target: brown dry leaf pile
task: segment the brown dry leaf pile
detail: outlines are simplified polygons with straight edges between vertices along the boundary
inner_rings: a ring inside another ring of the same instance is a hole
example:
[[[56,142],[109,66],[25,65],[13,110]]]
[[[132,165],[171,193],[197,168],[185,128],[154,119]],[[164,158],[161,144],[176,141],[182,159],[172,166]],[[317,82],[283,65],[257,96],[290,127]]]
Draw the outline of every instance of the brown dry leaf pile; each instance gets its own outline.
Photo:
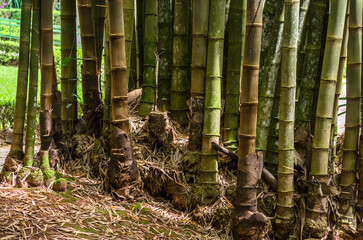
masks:
[[[169,202],[155,202],[150,198],[137,202],[132,203],[117,201],[108,196],[101,195],[97,189],[98,183],[88,179],[82,178],[69,182],[69,190],[64,193],[58,193],[41,189],[26,189],[0,188],[0,239],[220,239],[217,233],[211,228],[201,226],[191,221],[191,217],[173,209]]]

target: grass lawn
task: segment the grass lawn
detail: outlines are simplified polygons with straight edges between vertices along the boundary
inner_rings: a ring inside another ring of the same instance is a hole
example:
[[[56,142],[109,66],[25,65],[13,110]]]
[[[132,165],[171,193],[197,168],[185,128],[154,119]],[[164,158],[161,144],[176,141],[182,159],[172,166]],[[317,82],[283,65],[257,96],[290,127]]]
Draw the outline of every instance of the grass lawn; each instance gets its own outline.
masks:
[[[16,95],[17,75],[17,67],[11,66],[4,66],[0,65],[0,104],[12,103],[15,104]]]

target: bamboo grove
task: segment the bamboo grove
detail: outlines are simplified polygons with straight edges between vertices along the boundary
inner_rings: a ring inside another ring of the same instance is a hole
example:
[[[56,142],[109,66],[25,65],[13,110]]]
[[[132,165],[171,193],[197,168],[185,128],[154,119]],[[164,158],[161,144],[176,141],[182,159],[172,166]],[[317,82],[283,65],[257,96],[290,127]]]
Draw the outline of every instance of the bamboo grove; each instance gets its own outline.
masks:
[[[276,239],[320,239],[335,234],[344,239],[353,239],[363,232],[363,142],[361,126],[363,112],[362,95],[362,42],[363,0],[136,0],[61,0],[61,63],[53,62],[52,1],[38,0],[22,0],[21,32],[14,130],[10,151],[1,175],[3,180],[10,180],[14,173],[11,166],[11,159],[24,160],[23,167],[17,174],[20,183],[32,176],[31,186],[53,182],[54,189],[66,187],[67,180],[56,171],[52,158],[62,159],[65,164],[73,146],[68,143],[79,134],[79,126],[83,124],[85,135],[99,148],[100,142],[96,139],[107,139],[109,191],[119,198],[128,200],[133,193],[127,187],[134,186],[141,194],[140,172],[134,150],[130,118],[129,93],[140,96],[136,110],[139,118],[147,121],[156,113],[164,115],[187,134],[188,143],[180,158],[196,163],[197,168],[188,184],[188,203],[184,210],[191,212],[198,206],[210,205],[227,195],[222,180],[223,158],[231,159],[227,169],[234,179],[233,192],[228,211],[234,238],[239,239],[267,239],[272,236]],[[344,134],[338,136],[337,130],[340,94],[343,85],[346,94]],[[34,152],[36,126],[38,77],[41,81],[39,117],[41,146],[37,157]],[[77,79],[77,15],[79,20],[82,56],[81,79]],[[55,66],[61,65],[60,93]],[[35,157],[40,159],[39,170],[33,169]],[[77,92],[77,80],[82,82],[82,93]]]

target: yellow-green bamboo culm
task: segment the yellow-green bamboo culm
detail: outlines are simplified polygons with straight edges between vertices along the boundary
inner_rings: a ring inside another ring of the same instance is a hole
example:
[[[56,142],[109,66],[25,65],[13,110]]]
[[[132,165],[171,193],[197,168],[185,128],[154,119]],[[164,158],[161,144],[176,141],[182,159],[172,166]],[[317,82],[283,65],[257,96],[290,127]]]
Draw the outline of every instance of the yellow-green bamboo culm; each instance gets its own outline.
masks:
[[[173,14],[171,2],[170,0],[159,0],[159,42],[158,46],[159,58],[158,81],[158,109],[161,111],[165,111],[169,110],[170,106],[170,92],[172,73],[172,58],[173,44],[171,40],[173,32]]]
[[[270,48],[268,50],[265,62],[265,70],[263,73],[262,79],[260,87],[258,111],[256,135],[256,149],[262,151],[265,157],[266,156],[266,152],[269,133],[271,122],[271,117],[273,108],[274,96],[277,78],[279,73],[281,58],[281,49],[282,39],[284,24],[284,0],[280,0],[279,3],[278,11],[275,16],[273,28],[272,27],[270,39],[271,38]],[[266,157],[265,159],[265,163],[269,161]]]
[[[280,97],[279,130],[279,151],[278,174],[278,194],[276,214],[275,224],[279,226],[276,230],[278,234],[287,238],[292,232],[294,220],[294,163],[295,159],[294,150],[294,131],[295,109],[296,79],[296,71],[297,47],[299,34],[298,30],[299,8],[299,0],[285,0],[285,22],[283,34],[281,58],[281,88]]]
[[[243,60],[246,23],[246,10],[247,2],[246,0],[242,1],[236,0],[231,0],[229,12],[229,21],[228,30],[229,34],[228,39],[228,54],[226,80],[226,94],[225,99],[226,103],[225,108],[224,122],[223,137],[224,144],[230,151],[236,151],[238,147],[238,136],[239,118],[240,86],[241,72]]]
[[[148,115],[153,109],[155,104],[156,96],[157,70],[156,72],[157,64],[157,49],[158,27],[158,0],[149,0],[145,2],[144,41],[144,49],[143,72],[142,95],[140,103],[139,114],[142,115]]]
[[[202,132],[203,128],[205,95],[205,87],[206,65],[207,59],[208,37],[209,6],[210,0],[193,0],[193,23],[192,32],[193,36],[192,41],[192,50],[191,73],[191,95],[190,108],[189,133],[189,140],[188,149],[191,151],[201,151],[202,141]]]
[[[345,126],[345,134],[343,146],[343,151],[342,170],[340,182],[341,191],[339,205],[341,224],[347,224],[350,228],[355,229],[356,225],[355,206],[351,204],[355,199],[355,193],[357,165],[357,156],[359,136],[360,120],[361,81],[362,59],[362,8],[363,0],[350,0],[349,25],[348,23],[349,34],[347,52],[347,100]]]
[[[256,144],[257,112],[258,106],[258,92],[260,68],[261,37],[262,35],[263,18],[262,7],[265,1],[257,0],[247,0],[246,30],[246,34],[241,85],[241,101],[239,137],[238,141],[239,149],[236,197],[235,204],[235,208],[232,213],[233,228],[236,239],[263,239],[266,232],[267,225],[263,220],[258,224],[249,224],[256,218],[263,219],[266,217],[257,210],[256,188],[255,187],[259,178],[259,174],[262,170],[262,153],[255,154]],[[251,231],[256,233],[251,235]]]
[[[41,150],[49,150],[52,139],[52,109],[53,111],[52,102],[52,92],[53,70],[53,20],[52,9],[53,5],[51,1],[45,0],[41,0],[41,41],[40,45],[41,47],[40,51],[41,55],[41,79],[40,102],[40,126]]]
[[[76,16],[77,11],[76,0],[62,0],[61,3],[61,58],[62,62],[61,69],[61,78],[62,106],[62,120],[63,132],[66,133],[69,131],[73,131],[77,120],[77,63],[76,59],[77,55],[76,24]]]
[[[199,184],[217,184],[218,166],[218,153],[212,149],[211,143],[214,142],[218,143],[220,135],[220,125],[221,103],[222,71],[224,39],[225,21],[225,2],[220,0],[210,0],[209,28],[208,41],[207,61],[205,91],[205,97],[204,118],[202,142],[202,152],[199,176]]]
[[[38,89],[38,78],[39,62],[40,40],[40,0],[33,0],[33,6],[32,29],[31,48],[30,63],[29,88],[27,118],[26,138],[25,145],[25,149],[24,166],[32,166],[34,161],[35,130],[36,122],[37,101]]]
[[[360,137],[359,150],[358,169],[359,182],[358,195],[358,201],[356,207],[357,214],[359,215],[360,219],[362,219],[363,215],[363,134],[361,133]],[[361,77],[362,79],[361,83],[363,86],[363,65],[362,63]],[[363,105],[361,105],[361,113],[363,113]],[[362,48],[362,62],[363,60],[363,46]],[[363,91],[361,91],[361,95],[363,95]]]
[[[344,73],[346,65],[347,55],[348,36],[349,12],[349,8],[350,0],[348,0],[347,3],[347,11],[345,23],[344,28],[343,38],[341,50],[340,54],[339,67],[338,73],[336,90],[335,94],[333,112],[333,116],[331,132],[331,143],[333,148],[333,152],[332,154],[334,159],[336,156],[336,142],[338,134],[337,131],[337,126],[339,97],[341,92]]]
[[[15,158],[19,159],[23,159],[24,154],[23,149],[24,125],[25,121],[26,105],[27,96],[28,76],[29,60],[30,38],[31,8],[32,10],[32,0],[23,0],[21,6],[21,16],[20,31],[19,54],[18,74],[17,81],[17,85],[16,98],[14,120],[14,124],[13,133],[10,152],[9,155]]]
[[[315,121],[315,128],[312,152],[312,157],[310,173],[310,183],[308,191],[306,214],[306,219],[304,229],[304,234],[309,237],[320,238],[327,235],[327,220],[328,202],[326,195],[318,192],[322,184],[327,184],[330,140],[331,127],[333,115],[333,109],[336,86],[339,66],[339,61],[343,35],[347,3],[347,0],[331,0],[331,4],[324,55],[317,107]]]
[[[188,61],[188,33],[189,23],[188,18],[189,6],[190,0],[179,0],[174,2],[174,13],[173,36],[173,57],[172,76],[170,92],[170,111],[172,115],[172,118],[179,122],[182,126],[188,123],[187,112],[187,101],[189,96]]]

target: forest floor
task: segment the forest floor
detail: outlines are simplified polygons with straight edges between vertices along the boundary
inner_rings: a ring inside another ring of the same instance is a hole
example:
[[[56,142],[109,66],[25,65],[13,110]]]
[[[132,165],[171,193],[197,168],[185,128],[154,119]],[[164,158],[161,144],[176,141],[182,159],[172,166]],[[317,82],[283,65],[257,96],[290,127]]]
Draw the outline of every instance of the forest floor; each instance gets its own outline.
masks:
[[[89,159],[89,155],[84,154],[85,158],[70,162],[60,170],[67,176],[68,181],[67,192],[55,192],[45,187],[33,188],[20,188],[4,185],[0,186],[0,239],[231,239],[228,235],[222,234],[220,230],[213,228],[211,224],[200,224],[193,220],[193,212],[181,211],[177,210],[170,201],[162,197],[152,197],[145,189],[142,196],[132,201],[124,201],[116,200],[104,189],[104,181],[99,178],[95,178],[90,175],[88,167],[81,161]],[[6,133],[0,133],[0,169],[10,149],[10,144],[4,143]],[[141,160],[137,165],[143,165],[147,161]],[[91,149],[86,143],[86,148]]]

